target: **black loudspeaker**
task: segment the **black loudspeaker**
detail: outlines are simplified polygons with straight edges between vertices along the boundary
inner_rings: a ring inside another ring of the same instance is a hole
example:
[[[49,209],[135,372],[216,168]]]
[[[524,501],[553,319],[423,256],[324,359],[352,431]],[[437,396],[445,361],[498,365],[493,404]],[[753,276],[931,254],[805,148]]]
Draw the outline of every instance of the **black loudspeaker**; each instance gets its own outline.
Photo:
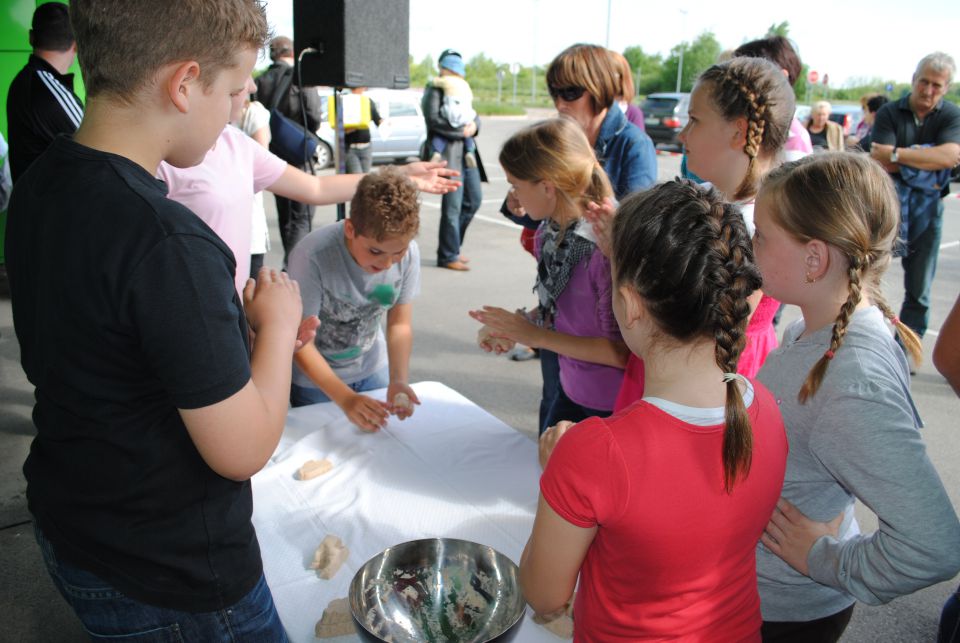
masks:
[[[302,85],[307,86],[408,88],[409,84],[409,0],[293,0],[294,39],[295,54],[301,62]]]

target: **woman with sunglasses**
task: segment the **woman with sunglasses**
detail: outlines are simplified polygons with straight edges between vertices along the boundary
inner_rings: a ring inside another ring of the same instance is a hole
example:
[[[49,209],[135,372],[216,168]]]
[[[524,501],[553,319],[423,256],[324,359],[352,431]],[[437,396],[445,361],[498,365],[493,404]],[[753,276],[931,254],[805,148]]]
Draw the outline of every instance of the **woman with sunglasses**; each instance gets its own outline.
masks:
[[[559,113],[575,121],[583,130],[611,183],[615,198],[621,200],[632,192],[653,186],[657,178],[656,151],[651,139],[628,120],[616,103],[621,91],[620,72],[606,48],[594,45],[574,44],[558,54],[547,68],[546,78],[549,91]],[[540,412],[540,432],[547,429],[546,421],[559,391],[559,363],[555,353],[541,349],[540,356],[544,384]],[[517,200],[509,193],[501,212],[525,227],[536,229],[536,224],[526,217]]]

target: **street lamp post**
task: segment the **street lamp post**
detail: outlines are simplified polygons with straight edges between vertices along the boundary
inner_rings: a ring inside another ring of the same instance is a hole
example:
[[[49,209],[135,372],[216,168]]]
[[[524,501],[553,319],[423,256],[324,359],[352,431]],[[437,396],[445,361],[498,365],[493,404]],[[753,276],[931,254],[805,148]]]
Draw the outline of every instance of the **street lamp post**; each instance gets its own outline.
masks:
[[[680,46],[680,51],[678,69],[677,74],[676,91],[678,94],[681,90],[682,75],[683,65],[683,61],[685,45],[685,41],[682,40]],[[688,11],[685,9],[679,9],[683,17],[681,33],[685,36],[685,22]]]

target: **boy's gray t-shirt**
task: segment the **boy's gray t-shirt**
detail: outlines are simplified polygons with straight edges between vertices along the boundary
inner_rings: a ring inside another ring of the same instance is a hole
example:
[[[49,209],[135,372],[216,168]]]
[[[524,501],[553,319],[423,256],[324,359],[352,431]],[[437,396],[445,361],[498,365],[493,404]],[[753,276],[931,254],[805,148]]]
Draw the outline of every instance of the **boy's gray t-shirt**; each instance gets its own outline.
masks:
[[[384,272],[373,274],[366,273],[351,256],[345,242],[344,225],[342,221],[311,232],[296,245],[288,258],[288,273],[299,282],[304,316],[316,314],[321,322],[315,341],[317,348],[340,379],[348,384],[365,379],[386,366],[388,361],[385,338],[381,322],[385,311],[395,305],[409,303],[420,291],[420,256],[416,241],[412,241],[405,256]],[[294,363],[293,384],[304,387],[317,387]]]
[[[960,525],[950,501],[929,458],[919,430],[921,422],[911,396],[908,363],[877,307],[871,307],[854,312],[842,346],[836,351],[817,394],[801,405],[796,397],[811,368],[830,346],[832,325],[801,338],[804,328],[802,318],[785,331],[782,346],[769,354],[757,378],[773,393],[782,412],[790,449],[782,496],[812,520],[827,522],[844,512],[838,538],[820,537],[808,555],[809,577],[801,574],[759,543],[757,550],[757,573],[764,621],[807,621],[835,614],[858,600],[874,606],[954,575],[960,562]],[[880,530],[868,535],[861,534],[853,513],[856,496],[879,517]]]

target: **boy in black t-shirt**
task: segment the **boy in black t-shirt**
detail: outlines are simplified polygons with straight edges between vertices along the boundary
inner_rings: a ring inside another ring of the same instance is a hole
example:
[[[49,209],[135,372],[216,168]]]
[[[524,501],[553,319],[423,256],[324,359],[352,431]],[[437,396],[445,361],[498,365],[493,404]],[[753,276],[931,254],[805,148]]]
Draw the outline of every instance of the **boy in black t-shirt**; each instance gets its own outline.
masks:
[[[28,501],[50,575],[92,635],[119,637],[149,632],[155,641],[175,634],[186,640],[287,640],[263,577],[258,543],[251,523],[252,503],[249,479],[271,456],[284,425],[301,304],[297,285],[284,274],[266,269],[245,288],[243,308],[234,286],[235,257],[194,213],[166,198],[166,186],[154,177],[162,159],[181,168],[199,163],[227,122],[232,97],[243,90],[268,29],[262,8],[257,0],[205,0],[201,2],[143,2],[139,0],[72,0],[69,6],[88,95],[87,112],[74,138],[60,137],[20,178],[10,203],[6,250],[14,319],[25,372],[36,388],[35,423],[38,432],[24,467]],[[257,333],[251,356],[247,343],[247,322]]]

